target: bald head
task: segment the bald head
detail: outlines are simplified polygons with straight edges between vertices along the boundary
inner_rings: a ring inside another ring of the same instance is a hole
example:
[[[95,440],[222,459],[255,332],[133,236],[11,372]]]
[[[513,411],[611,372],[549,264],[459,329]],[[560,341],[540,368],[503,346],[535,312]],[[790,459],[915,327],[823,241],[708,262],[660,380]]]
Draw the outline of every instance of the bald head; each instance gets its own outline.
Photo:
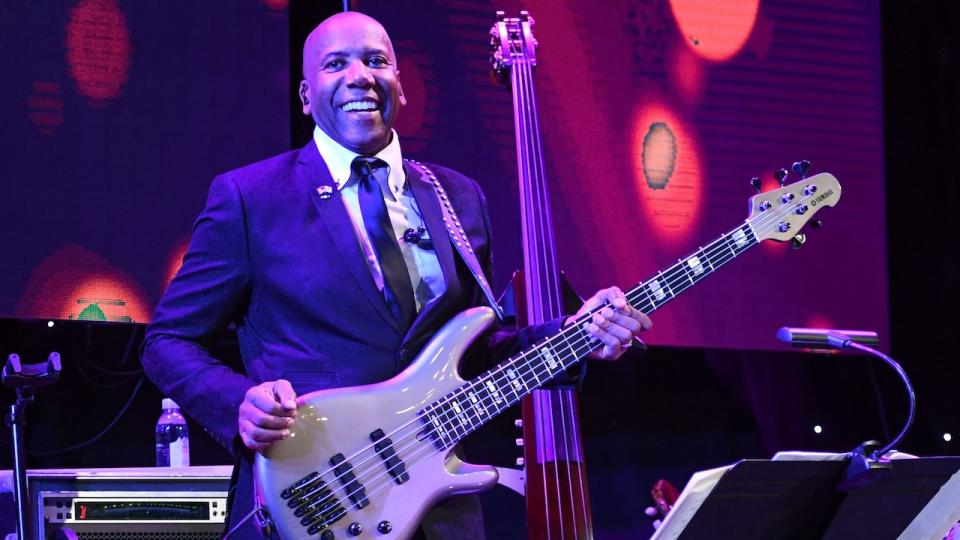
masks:
[[[324,44],[334,36],[353,29],[358,29],[383,42],[391,58],[396,59],[394,48],[386,31],[377,20],[362,13],[349,11],[335,14],[322,21],[307,37],[304,44],[302,70],[305,78],[316,69],[317,54]]]
[[[319,128],[339,144],[358,154],[373,155],[389,144],[399,109],[406,103],[399,80],[394,49],[387,33],[381,24],[369,16],[355,12],[343,12],[326,19],[311,32],[304,44],[303,61],[303,78],[299,91],[304,113],[312,116]]]

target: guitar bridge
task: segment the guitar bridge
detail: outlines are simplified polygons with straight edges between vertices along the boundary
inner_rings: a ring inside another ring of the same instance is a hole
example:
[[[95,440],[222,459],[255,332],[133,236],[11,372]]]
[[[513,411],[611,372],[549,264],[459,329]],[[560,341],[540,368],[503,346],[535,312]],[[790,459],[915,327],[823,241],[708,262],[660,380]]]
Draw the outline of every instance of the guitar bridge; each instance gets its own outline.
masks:
[[[318,472],[313,472],[281,492],[281,498],[286,499],[288,507],[294,509],[294,516],[300,518],[300,524],[306,528],[309,535],[316,534],[343,517],[347,512],[322,479]]]

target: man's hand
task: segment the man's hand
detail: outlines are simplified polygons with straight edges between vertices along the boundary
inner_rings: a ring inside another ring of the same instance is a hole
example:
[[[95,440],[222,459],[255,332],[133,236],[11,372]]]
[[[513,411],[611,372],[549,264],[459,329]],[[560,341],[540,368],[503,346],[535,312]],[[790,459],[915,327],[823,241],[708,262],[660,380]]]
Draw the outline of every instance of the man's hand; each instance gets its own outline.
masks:
[[[297,407],[296,394],[288,381],[282,379],[265,382],[248,390],[239,408],[238,430],[244,445],[252,450],[265,451],[276,441],[289,438],[290,434],[289,428],[293,425]]]
[[[629,305],[623,292],[617,286],[599,291],[585,303],[573,317],[568,318],[563,326],[567,326],[589,311],[606,304],[601,310],[594,314],[585,327],[589,334],[598,340],[600,346],[590,354],[589,358],[601,360],[614,360],[620,357],[626,349],[630,347],[634,338],[641,332],[652,328],[652,321],[647,315]]]

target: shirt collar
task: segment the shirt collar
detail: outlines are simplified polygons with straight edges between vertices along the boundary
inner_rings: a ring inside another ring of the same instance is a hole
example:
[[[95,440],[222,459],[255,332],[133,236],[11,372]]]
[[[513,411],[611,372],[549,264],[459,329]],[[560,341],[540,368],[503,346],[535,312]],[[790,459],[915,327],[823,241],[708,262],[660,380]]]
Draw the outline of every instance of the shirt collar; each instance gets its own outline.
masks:
[[[351,175],[351,162],[360,155],[344,147],[333,139],[317,126],[314,128],[314,141],[321,156],[326,163],[338,190],[342,190],[346,186]],[[402,192],[405,182],[402,155],[398,136],[395,130],[391,130],[391,142],[373,157],[380,159],[387,163],[389,172],[388,182],[391,193],[396,199]]]

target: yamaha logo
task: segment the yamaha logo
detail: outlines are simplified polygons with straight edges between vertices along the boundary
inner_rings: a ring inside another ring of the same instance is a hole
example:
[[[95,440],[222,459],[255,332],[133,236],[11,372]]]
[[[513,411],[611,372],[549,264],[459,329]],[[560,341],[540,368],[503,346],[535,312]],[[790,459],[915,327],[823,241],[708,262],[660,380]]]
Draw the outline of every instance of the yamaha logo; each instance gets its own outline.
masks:
[[[810,205],[815,208],[819,203],[833,195],[832,189],[830,189],[820,195],[811,201]]]

